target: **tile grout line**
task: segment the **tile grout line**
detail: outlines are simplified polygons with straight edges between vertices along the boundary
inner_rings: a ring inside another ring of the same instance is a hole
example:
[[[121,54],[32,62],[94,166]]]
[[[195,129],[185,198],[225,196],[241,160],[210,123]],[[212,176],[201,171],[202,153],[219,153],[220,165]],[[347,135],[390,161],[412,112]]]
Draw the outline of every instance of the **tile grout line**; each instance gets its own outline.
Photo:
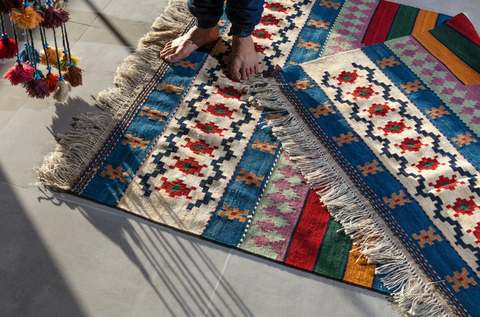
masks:
[[[232,253],[232,250],[229,250],[229,252],[220,276],[215,287],[212,295],[209,301],[209,303],[205,312],[205,313],[204,317],[206,317],[209,312],[210,308],[211,305],[215,296],[217,290],[223,277],[225,271],[229,260]]]
[[[23,107],[30,101],[30,97],[16,112],[15,114],[3,128],[3,129],[0,130],[0,137],[2,134],[13,120],[17,117],[21,109],[23,109]]]
[[[104,8],[98,11],[95,18],[90,25],[91,28],[95,22],[99,17],[102,12],[111,4],[113,0],[110,0],[104,7]]]

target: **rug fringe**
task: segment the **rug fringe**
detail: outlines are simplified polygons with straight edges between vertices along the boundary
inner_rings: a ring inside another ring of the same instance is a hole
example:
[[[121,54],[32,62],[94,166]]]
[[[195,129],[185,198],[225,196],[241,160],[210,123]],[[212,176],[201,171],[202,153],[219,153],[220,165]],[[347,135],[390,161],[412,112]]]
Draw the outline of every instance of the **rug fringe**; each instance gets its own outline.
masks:
[[[81,115],[78,119],[73,130],[61,138],[54,152],[45,157],[42,167],[35,167],[41,184],[48,187],[67,190],[75,179],[88,164],[93,155],[99,149],[115,126],[143,88],[144,82],[152,77],[160,64],[159,53],[166,43],[180,34],[192,17],[184,0],[171,0],[163,15],[156,19],[152,26],[152,30],[140,40],[135,53],[126,58],[122,64],[118,67],[114,82],[116,88],[111,88],[99,93],[95,99],[95,106],[105,111],[102,112],[92,112]]]
[[[254,81],[248,90],[257,94],[248,100],[256,108],[290,112],[287,116],[274,119],[269,121],[268,125],[272,127],[274,135],[279,139],[291,158],[297,165],[309,183],[312,189],[316,191],[334,218],[342,225],[344,230],[355,242],[361,255],[366,257],[369,263],[382,264],[376,270],[376,274],[386,275],[381,279],[386,288],[394,291],[391,295],[394,300],[406,314],[414,316],[442,317],[453,315],[453,311],[449,308],[446,302],[416,266],[414,261],[381,219],[372,208],[368,208],[368,202],[361,199],[347,183],[342,176],[334,167],[336,163],[328,158],[327,150],[321,148],[299,124],[295,114],[289,111],[288,101],[279,90],[278,85],[273,78]]]

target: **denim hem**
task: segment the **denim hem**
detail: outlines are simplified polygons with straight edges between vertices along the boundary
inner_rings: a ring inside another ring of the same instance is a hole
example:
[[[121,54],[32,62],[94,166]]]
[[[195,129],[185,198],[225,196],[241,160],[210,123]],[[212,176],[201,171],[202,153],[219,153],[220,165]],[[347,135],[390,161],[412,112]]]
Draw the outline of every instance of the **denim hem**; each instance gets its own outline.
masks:
[[[230,30],[229,35],[233,35],[239,37],[245,37],[250,36],[253,32],[255,28],[255,26],[247,27],[248,28],[242,27],[244,28],[234,25],[233,24]]]

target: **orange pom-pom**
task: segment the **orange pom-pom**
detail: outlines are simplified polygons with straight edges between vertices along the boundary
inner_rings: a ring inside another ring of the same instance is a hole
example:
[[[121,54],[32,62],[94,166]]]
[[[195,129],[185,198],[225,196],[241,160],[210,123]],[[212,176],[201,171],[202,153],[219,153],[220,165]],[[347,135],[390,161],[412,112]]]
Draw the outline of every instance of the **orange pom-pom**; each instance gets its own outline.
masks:
[[[41,54],[40,63],[44,65],[47,65],[46,59],[48,58],[48,62],[49,64],[54,66],[57,65],[57,56],[55,48],[49,46],[48,48],[47,46],[47,51],[41,51]],[[60,59],[62,58],[63,54],[63,53],[59,48],[58,51],[58,55]]]
[[[13,21],[18,24],[20,28],[28,29],[32,29],[38,26],[43,20],[42,16],[40,11],[35,8],[31,6],[27,6],[22,8],[13,8],[10,14]]]
[[[47,85],[49,89],[49,92],[52,93],[54,92],[58,81],[59,75],[57,74],[48,73],[44,79],[43,80]]]

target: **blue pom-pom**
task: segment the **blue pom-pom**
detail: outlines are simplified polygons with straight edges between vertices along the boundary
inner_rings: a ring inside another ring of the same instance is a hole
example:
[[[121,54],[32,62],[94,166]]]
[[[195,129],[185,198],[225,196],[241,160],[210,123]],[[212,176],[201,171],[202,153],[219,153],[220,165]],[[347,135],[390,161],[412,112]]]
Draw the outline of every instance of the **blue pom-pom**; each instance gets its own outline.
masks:
[[[45,48],[48,48],[49,46],[49,44],[47,43],[45,43]]]
[[[35,79],[38,80],[41,78],[38,74],[36,76],[35,74]]]
[[[46,5],[50,5],[48,6],[52,5],[52,2],[51,1],[47,1],[46,4]]]
[[[68,53],[68,51],[69,50],[65,49],[62,51],[64,54]]]
[[[71,62],[68,62],[68,66],[73,66],[75,65]]]
[[[32,62],[30,59],[29,52],[27,52],[31,49],[24,49],[19,52],[19,57],[23,62],[27,62],[28,61]],[[40,53],[37,49],[34,49],[33,52],[35,60],[35,63],[39,63],[41,58]]]
[[[50,66],[45,67],[48,69],[46,70],[50,70],[49,71],[53,68]]]
[[[28,43],[24,43],[24,46],[27,47],[28,47],[29,44]]]
[[[8,38],[8,35],[7,34],[3,34],[0,36],[4,39]]]
[[[59,81],[63,81],[64,79],[63,75],[62,77],[61,75],[58,79]]]
[[[30,2],[26,1],[24,2],[24,6],[28,7],[29,5],[30,7]]]

